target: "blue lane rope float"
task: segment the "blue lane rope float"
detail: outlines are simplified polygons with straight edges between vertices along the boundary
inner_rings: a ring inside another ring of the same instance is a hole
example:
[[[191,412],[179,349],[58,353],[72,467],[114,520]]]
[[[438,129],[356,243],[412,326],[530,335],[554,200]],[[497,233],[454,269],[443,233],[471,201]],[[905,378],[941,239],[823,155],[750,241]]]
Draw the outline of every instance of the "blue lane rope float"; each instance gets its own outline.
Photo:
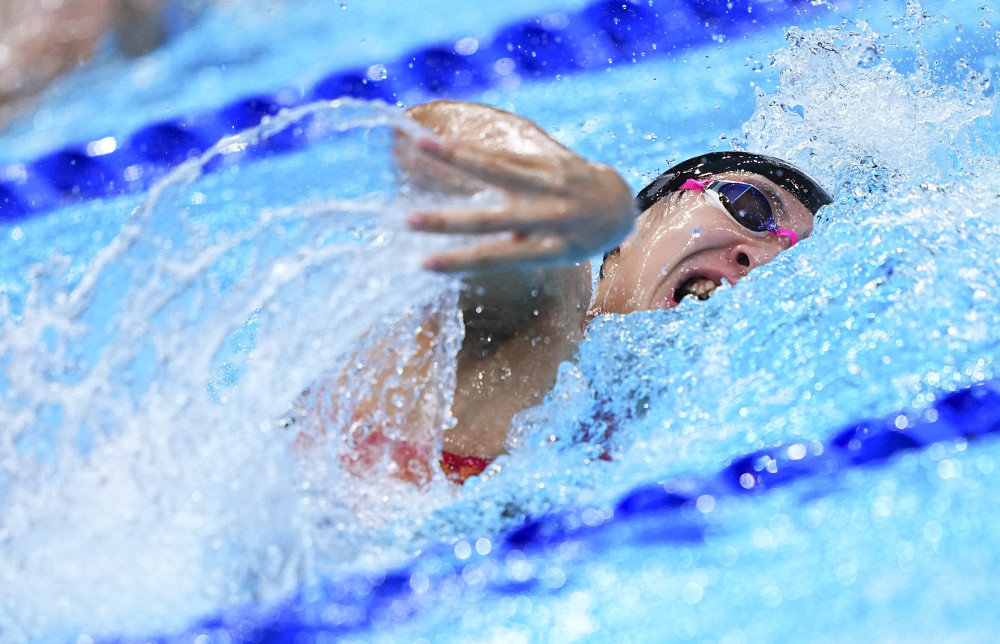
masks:
[[[141,192],[176,165],[202,153],[223,136],[254,126],[282,109],[312,101],[348,97],[407,104],[438,97],[456,97],[496,86],[513,73],[527,80],[549,79],[562,74],[597,70],[677,53],[720,36],[732,37],[818,9],[810,0],[739,0],[723,3],[712,0],[659,0],[641,3],[637,0],[599,0],[576,12],[552,14],[501,27],[491,39],[466,47],[467,39],[423,47],[394,60],[361,69],[339,70],[319,80],[307,92],[289,91],[241,98],[215,111],[151,124],[118,141],[111,137],[68,146],[31,162],[0,168],[0,223],[9,223],[76,202]],[[308,141],[287,139],[283,149],[306,145]]]
[[[757,494],[821,476],[827,477],[853,468],[882,466],[903,452],[925,448],[933,444],[973,440],[1000,432],[1000,383],[991,381],[946,394],[933,406],[918,414],[900,413],[848,425],[824,443],[778,445],[739,458],[711,478],[639,486],[620,499],[610,513],[588,508],[559,511],[526,520],[486,546],[466,541],[424,552],[403,568],[375,575],[357,576],[300,590],[295,596],[274,608],[241,607],[201,622],[181,636],[141,640],[145,642],[189,642],[201,635],[209,641],[244,642],[296,641],[303,635],[346,636],[405,622],[426,609],[463,595],[473,602],[530,592],[558,592],[545,583],[554,554],[568,544],[582,552],[599,552],[624,543],[661,543],[681,546],[703,544],[707,531],[695,504],[706,494],[715,498]]]

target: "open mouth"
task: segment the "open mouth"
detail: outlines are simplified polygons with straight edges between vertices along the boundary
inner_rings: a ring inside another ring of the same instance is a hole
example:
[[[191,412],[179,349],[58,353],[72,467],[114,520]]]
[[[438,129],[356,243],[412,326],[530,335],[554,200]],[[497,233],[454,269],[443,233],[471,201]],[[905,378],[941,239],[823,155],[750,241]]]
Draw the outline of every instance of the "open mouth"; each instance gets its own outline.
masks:
[[[720,284],[709,278],[701,276],[694,276],[683,283],[675,290],[674,299],[679,304],[683,298],[689,295],[693,296],[700,300],[707,300]]]

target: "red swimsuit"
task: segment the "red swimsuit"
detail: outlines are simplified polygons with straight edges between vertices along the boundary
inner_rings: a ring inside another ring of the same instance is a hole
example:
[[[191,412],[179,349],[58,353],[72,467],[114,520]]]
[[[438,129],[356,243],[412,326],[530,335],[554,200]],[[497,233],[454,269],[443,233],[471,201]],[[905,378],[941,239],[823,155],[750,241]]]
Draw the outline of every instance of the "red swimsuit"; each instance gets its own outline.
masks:
[[[341,455],[340,460],[348,471],[360,477],[364,476],[387,457],[398,466],[393,472],[393,477],[421,485],[428,483],[432,477],[431,469],[435,461],[449,480],[457,484],[463,484],[469,477],[479,475],[489,466],[493,459],[462,455],[446,451],[439,452],[431,445],[426,445],[419,442],[388,438],[381,430],[374,430],[367,434],[347,452]]]
[[[464,456],[442,450],[440,462],[439,463],[441,468],[444,472],[450,481],[459,484],[463,484],[469,477],[481,474],[491,463],[492,459],[473,456]]]

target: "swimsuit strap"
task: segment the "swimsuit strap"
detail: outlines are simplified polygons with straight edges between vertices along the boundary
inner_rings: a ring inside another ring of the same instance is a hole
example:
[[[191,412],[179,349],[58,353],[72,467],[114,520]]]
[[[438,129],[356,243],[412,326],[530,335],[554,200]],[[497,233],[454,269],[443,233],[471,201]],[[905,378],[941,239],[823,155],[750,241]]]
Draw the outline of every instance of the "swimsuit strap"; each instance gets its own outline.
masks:
[[[444,451],[442,451],[441,458],[439,462],[442,469],[450,481],[460,484],[464,483],[469,477],[475,476],[480,474],[489,466],[493,459],[489,459],[475,456],[466,456]]]

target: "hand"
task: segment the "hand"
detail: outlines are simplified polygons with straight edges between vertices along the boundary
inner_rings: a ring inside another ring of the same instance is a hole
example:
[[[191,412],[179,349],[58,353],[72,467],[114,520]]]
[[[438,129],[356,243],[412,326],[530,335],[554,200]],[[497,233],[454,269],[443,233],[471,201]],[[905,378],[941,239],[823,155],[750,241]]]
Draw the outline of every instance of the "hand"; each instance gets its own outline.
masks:
[[[415,107],[408,112],[411,117],[434,130],[440,138],[420,138],[416,143],[417,152],[465,175],[503,190],[508,197],[505,204],[483,208],[451,209],[412,213],[407,220],[412,229],[426,232],[489,235],[495,238],[472,246],[429,256],[423,264],[427,269],[444,272],[566,264],[581,260],[615,246],[631,229],[635,213],[630,189],[611,167],[590,162],[563,147],[526,119],[484,105],[441,101]],[[420,167],[411,158],[407,166],[409,173]],[[496,233],[509,233],[497,239]]]

